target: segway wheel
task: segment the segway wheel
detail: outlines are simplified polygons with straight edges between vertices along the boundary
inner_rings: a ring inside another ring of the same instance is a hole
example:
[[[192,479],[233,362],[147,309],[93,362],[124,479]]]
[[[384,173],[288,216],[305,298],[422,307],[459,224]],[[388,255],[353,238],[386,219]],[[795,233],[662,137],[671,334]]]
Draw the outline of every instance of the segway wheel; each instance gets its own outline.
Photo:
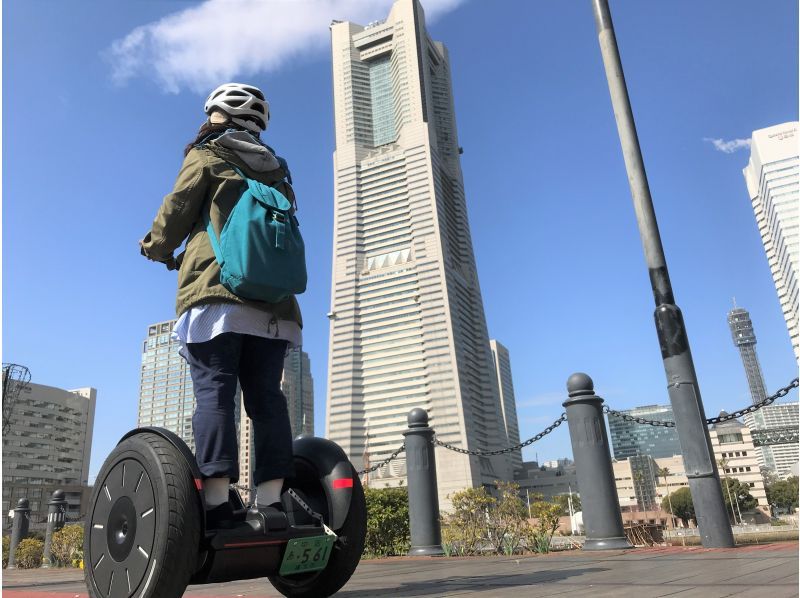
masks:
[[[333,530],[338,536],[326,568],[318,572],[287,576],[270,576],[269,580],[280,593],[289,598],[325,598],[334,594],[346,584],[357,567],[363,552],[365,542],[367,513],[364,492],[358,475],[353,468],[353,484],[350,510],[341,528]],[[324,491],[320,484],[319,489],[305,487],[303,495],[307,497],[309,505],[322,515],[327,524],[329,519],[323,496]]]
[[[178,598],[183,594],[196,565],[199,542],[201,513],[198,495],[189,468],[180,452],[166,440],[153,433],[140,433],[123,440],[112,452],[104,464],[97,478],[88,510],[84,538],[85,581],[91,598]]]

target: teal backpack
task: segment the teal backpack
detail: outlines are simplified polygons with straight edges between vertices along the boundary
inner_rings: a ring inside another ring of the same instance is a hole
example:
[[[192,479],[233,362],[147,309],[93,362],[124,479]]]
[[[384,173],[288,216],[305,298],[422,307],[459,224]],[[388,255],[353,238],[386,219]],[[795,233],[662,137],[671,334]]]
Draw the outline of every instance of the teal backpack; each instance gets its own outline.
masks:
[[[233,209],[218,238],[207,213],[205,219],[210,241],[221,270],[220,283],[232,293],[244,299],[277,303],[306,290],[307,278],[304,243],[299,230],[299,224],[293,213],[291,202],[276,189],[246,176],[235,165],[231,166],[247,185]]]

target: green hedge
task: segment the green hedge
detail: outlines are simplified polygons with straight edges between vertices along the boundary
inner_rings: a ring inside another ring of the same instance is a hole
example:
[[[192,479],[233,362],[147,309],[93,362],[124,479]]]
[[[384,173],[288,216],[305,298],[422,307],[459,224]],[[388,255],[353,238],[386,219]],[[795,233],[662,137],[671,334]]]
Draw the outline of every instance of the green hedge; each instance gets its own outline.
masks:
[[[365,488],[365,494],[367,510],[367,529],[364,556],[368,558],[402,555],[406,555],[410,547],[410,538],[407,488],[385,488],[379,489]]]

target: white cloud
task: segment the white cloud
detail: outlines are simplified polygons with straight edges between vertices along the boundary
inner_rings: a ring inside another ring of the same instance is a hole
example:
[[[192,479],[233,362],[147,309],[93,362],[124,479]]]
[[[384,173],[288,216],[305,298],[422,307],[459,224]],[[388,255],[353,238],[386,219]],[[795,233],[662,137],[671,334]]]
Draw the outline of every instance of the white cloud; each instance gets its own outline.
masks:
[[[112,80],[121,85],[138,76],[153,77],[167,92],[176,93],[185,88],[204,93],[225,81],[244,79],[257,73],[276,71],[298,56],[327,50],[329,46],[329,24],[335,19],[365,24],[388,15],[393,0],[205,0],[200,4],[166,16],[155,22],[137,27],[124,37],[113,42],[106,55],[112,66]],[[429,21],[456,7],[464,0],[425,0],[424,7]]]
[[[749,148],[751,144],[751,139],[738,139],[726,140],[719,138],[704,138],[704,141],[712,143],[716,150],[724,153],[729,154],[744,148]]]

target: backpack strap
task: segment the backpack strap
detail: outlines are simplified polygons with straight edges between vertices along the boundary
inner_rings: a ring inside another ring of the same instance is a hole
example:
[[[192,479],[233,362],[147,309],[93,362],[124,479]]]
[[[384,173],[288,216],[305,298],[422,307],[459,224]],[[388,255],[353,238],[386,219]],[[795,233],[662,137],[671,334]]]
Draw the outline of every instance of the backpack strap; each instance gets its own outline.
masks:
[[[206,224],[206,228],[209,240],[218,263],[222,267],[224,263],[222,252],[219,244],[219,240],[214,230],[213,225],[210,219],[210,204],[209,207],[209,213],[204,213],[204,219]]]

